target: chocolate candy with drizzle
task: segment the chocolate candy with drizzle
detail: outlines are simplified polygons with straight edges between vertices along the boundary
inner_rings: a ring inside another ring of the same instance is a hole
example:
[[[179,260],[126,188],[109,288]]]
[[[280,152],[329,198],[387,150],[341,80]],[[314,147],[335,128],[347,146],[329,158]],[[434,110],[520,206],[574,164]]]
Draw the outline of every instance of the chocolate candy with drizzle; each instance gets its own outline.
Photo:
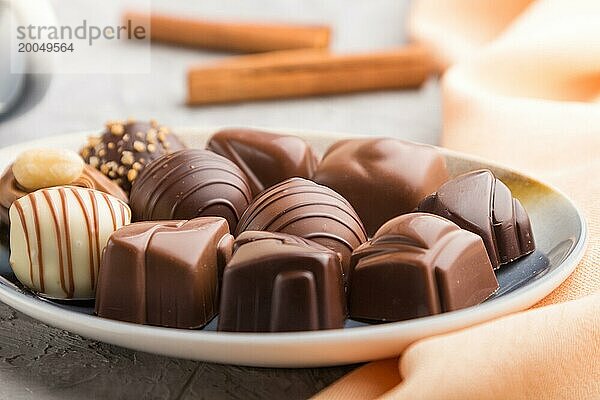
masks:
[[[89,299],[94,298],[99,265],[102,252],[110,235],[115,231],[130,222],[131,213],[126,203],[108,194],[90,189],[69,186],[41,189],[16,200],[9,210],[10,220],[10,264],[16,276],[22,284],[43,296],[59,299]]]
[[[349,290],[349,306],[350,316],[355,319],[381,321],[398,321],[462,309],[482,302],[498,290],[498,283],[480,237],[439,216],[422,213],[412,213],[397,217],[387,222],[377,231],[372,239],[353,251]]]
[[[461,175],[445,183],[433,194],[424,199],[418,207],[419,211],[434,213],[452,221],[462,228],[475,233],[482,237],[492,264],[495,269],[501,265],[515,260],[534,251],[535,247],[532,228],[529,217],[519,200],[513,197],[510,189],[489,170],[478,170]]]
[[[202,217],[187,221],[138,222],[118,230],[109,239],[101,264],[96,301],[96,313],[102,317],[130,322],[178,328],[199,328],[209,322],[218,312],[218,283],[220,274],[231,255],[233,240],[225,219],[217,217]]]
[[[239,219],[251,200],[252,196],[246,176],[236,165],[227,159],[207,150],[187,149],[164,156],[150,164],[141,174],[133,186],[130,199],[134,220],[139,221],[174,219],[191,219],[202,216],[218,216],[226,219],[232,232],[236,227]]]
[[[176,135],[172,134],[168,128],[159,124],[155,121],[143,122],[131,119],[126,121],[107,122],[105,131],[99,136],[93,136],[89,138],[87,144],[81,149],[81,155],[85,162],[98,169],[105,175],[111,179],[129,193],[132,184],[147,164],[160,157],[186,147]]]
[[[366,232],[358,216],[350,204],[340,195],[332,189],[302,178],[291,178],[268,189],[255,198],[242,217],[237,228],[238,234],[246,230],[279,232],[298,236],[312,240],[335,251],[340,255],[344,272],[346,274],[352,250],[367,240]]]
[[[258,130],[237,128],[221,130],[213,135],[206,145],[208,149],[229,159],[241,168],[248,178],[252,191],[255,196],[263,190],[291,177],[311,178],[319,162],[311,146],[303,139],[297,136],[277,134]]]

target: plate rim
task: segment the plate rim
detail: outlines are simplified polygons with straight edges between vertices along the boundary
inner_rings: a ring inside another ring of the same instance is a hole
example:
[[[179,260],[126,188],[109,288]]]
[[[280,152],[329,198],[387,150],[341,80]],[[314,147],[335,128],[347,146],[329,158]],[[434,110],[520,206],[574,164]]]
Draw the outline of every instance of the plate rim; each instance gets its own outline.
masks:
[[[561,190],[541,180],[507,166],[480,157],[441,147],[435,146],[445,155],[485,164],[511,172],[544,186],[559,195],[574,209],[581,227],[581,233],[568,256],[564,259],[558,268],[531,283],[493,301],[464,309],[410,320],[342,329],[294,332],[266,333],[248,333],[189,330],[150,326],[111,320],[64,309],[45,301],[35,300],[2,282],[0,286],[0,301],[33,318],[52,326],[70,331],[88,338],[143,351],[149,351],[142,345],[136,347],[135,343],[123,344],[122,335],[132,335],[131,329],[135,329],[135,335],[142,335],[147,338],[190,341],[194,342],[201,341],[208,345],[222,345],[224,340],[233,345],[242,345],[250,343],[254,346],[291,345],[300,341],[304,344],[333,344],[338,341],[355,341],[367,335],[386,337],[400,331],[405,335],[417,332],[425,322],[429,329],[439,333],[450,332],[484,322],[528,308],[552,292],[571,275],[584,255],[588,240],[587,222],[577,204]],[[1,152],[12,152],[24,147],[45,147],[93,134],[99,131],[81,131],[22,142],[1,148]],[[266,128],[252,126],[258,129],[296,134],[305,137],[329,136],[333,140],[356,137],[378,137],[376,136],[349,134],[331,131]],[[336,362],[296,362],[283,363],[274,361],[242,362],[238,364],[264,366],[316,366],[346,364],[367,359]],[[202,127],[179,127],[175,130],[184,137],[190,134],[208,134],[224,126],[206,126]],[[171,351],[158,348],[154,353],[170,356],[220,362],[228,362],[225,357],[191,357],[184,351],[177,355]]]

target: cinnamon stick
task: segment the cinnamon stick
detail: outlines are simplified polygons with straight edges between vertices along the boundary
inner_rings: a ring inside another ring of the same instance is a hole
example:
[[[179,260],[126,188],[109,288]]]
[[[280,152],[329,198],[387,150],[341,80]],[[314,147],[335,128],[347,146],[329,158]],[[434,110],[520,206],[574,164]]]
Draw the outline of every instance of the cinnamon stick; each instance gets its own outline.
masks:
[[[133,12],[126,12],[123,17],[124,22],[131,21],[136,25],[146,26],[150,23],[150,38],[154,41],[170,43],[193,47],[247,53],[251,53],[304,48],[328,48],[330,37],[330,30],[327,26],[236,22],[220,22],[172,16],[154,13],[148,14]]]
[[[413,88],[421,85],[432,71],[432,67],[428,53],[423,47],[413,45],[398,49],[377,53],[338,55],[321,50],[301,50],[269,53],[229,58],[211,66],[200,66],[191,68],[188,72],[188,104],[194,105],[267,99],[297,97],[387,89]]]

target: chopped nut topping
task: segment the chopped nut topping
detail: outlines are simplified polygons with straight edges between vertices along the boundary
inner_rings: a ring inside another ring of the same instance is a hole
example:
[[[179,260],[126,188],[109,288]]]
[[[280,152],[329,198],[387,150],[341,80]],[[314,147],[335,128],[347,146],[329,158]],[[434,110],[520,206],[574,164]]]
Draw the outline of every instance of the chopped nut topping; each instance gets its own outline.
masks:
[[[138,171],[134,169],[130,169],[127,174],[127,180],[128,178],[129,182],[133,182],[136,178],[138,174]]]
[[[138,152],[142,152],[146,151],[146,147],[143,142],[139,141],[134,141],[133,146],[134,150]]]
[[[109,142],[107,145],[108,148],[110,149],[114,149],[115,147],[115,143],[113,142]]]
[[[166,134],[167,134],[164,130],[160,130],[158,133],[158,139],[162,142],[164,143],[166,140]]]
[[[130,137],[130,136],[129,134],[125,134],[124,136],[123,134],[123,141],[129,141]]]
[[[117,171],[120,176],[121,176],[125,175],[127,170],[126,170],[125,166],[122,165],[118,167]]]
[[[144,133],[140,131],[136,132],[135,135],[136,137],[141,139],[144,138]]]
[[[98,152],[98,156],[103,157],[106,155],[106,150],[104,149],[100,149]]]
[[[121,136],[124,132],[124,126],[121,124],[114,124],[110,126],[110,130],[113,135]]]
[[[110,169],[106,164],[102,164],[101,166],[100,164],[100,170],[103,174],[108,175],[109,171],[110,171]]]
[[[156,143],[157,138],[157,134],[156,130],[152,129],[148,131],[146,135],[146,141],[149,143]]]
[[[99,164],[99,159],[97,157],[93,156],[89,158],[89,163],[92,167],[97,168]]]
[[[158,123],[155,119],[151,119],[150,122],[151,126],[154,128],[158,127]]]
[[[135,159],[132,152],[130,151],[123,151],[122,153],[121,162],[122,164],[127,165],[132,165],[135,160]]]
[[[138,162],[134,162],[134,165],[133,163],[132,168],[138,171],[140,171],[142,169],[142,165]]]
[[[155,144],[149,143],[151,144],[148,144],[147,148],[148,152],[152,153],[156,152],[157,148]]]

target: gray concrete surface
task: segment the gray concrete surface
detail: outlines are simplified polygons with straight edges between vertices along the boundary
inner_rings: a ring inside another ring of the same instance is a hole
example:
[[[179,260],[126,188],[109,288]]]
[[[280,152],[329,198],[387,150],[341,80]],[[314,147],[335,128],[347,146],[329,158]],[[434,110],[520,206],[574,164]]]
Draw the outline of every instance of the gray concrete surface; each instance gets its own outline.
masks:
[[[432,80],[419,90],[380,92],[353,95],[204,107],[191,109],[183,105],[186,65],[206,62],[228,55],[155,45],[152,52],[152,73],[140,75],[58,75],[54,77],[49,92],[41,104],[31,112],[0,124],[0,145],[62,133],[100,128],[105,120],[133,116],[140,118],[153,117],[170,126],[256,125],[391,136],[431,143],[436,143],[440,129],[440,103],[437,83]],[[306,398],[350,370],[355,366],[309,369],[267,369],[230,366],[176,359],[137,352],[90,340],[41,324],[0,303],[0,399],[210,399]],[[250,2],[241,0],[214,0],[199,2],[188,0],[170,4],[165,0],[154,0],[153,8],[222,18],[265,19],[284,21],[312,21],[329,23],[335,30],[333,47],[340,52],[383,48],[400,45],[405,41],[403,23],[408,5],[407,1],[387,0],[364,1],[360,0],[263,0]],[[82,6],[59,11],[85,14],[85,1]],[[108,9],[123,7],[122,1],[105,1]],[[124,46],[121,57],[130,57],[134,52]],[[52,0],[59,8],[61,0]]]

